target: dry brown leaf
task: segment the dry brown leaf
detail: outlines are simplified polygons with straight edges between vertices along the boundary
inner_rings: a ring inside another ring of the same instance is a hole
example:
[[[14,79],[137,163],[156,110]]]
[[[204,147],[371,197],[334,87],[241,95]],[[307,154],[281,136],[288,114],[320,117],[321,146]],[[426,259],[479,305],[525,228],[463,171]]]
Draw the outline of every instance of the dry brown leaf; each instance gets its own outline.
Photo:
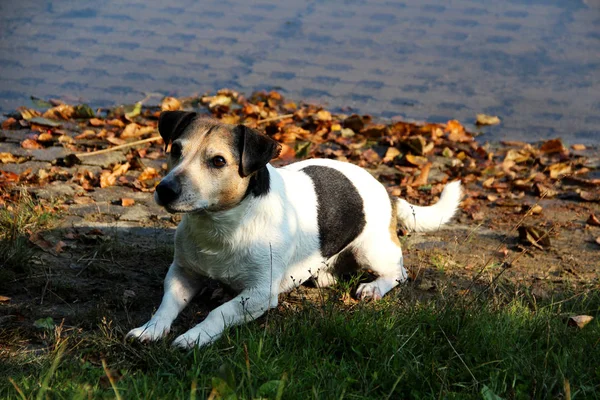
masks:
[[[558,163],[551,165],[548,167],[550,172],[550,177],[554,179],[557,179],[563,176],[571,173],[571,165],[568,163]]]
[[[586,222],[589,225],[596,226],[600,226],[600,220],[594,215],[596,214],[590,214],[590,215]]]
[[[366,126],[359,132],[369,138],[379,138],[389,134],[389,129],[387,125],[381,124],[374,124]]]
[[[396,157],[400,155],[402,153],[395,147],[389,147],[387,150],[383,159],[383,162],[389,162],[393,161]]]
[[[530,245],[542,250],[546,247],[550,247],[551,245],[549,236],[548,232],[541,229],[530,226],[523,225],[518,227],[519,239],[521,243],[526,245]]]
[[[40,133],[37,140],[40,142],[44,143],[48,143],[53,141],[53,135],[49,133]]]
[[[15,118],[11,117],[10,117],[3,121],[2,122],[1,127],[3,128],[1,129],[7,130],[14,129],[19,127],[19,123],[18,122]]]
[[[476,124],[479,125],[496,125],[500,123],[501,122],[498,116],[492,116],[484,114],[477,114],[476,117]]]
[[[124,207],[129,207],[135,204],[135,200],[131,198],[122,198],[121,201],[121,205]]]
[[[181,103],[177,98],[171,97],[165,97],[162,102],[161,105],[161,110],[164,111],[176,111],[181,109]]]
[[[0,295],[0,302],[3,303],[9,302],[11,299],[11,298],[6,296]]]
[[[91,118],[88,122],[90,125],[95,126],[101,126],[105,125],[105,121],[98,118]]]
[[[413,182],[412,185],[415,186],[421,186],[426,185],[431,167],[432,163],[428,163],[422,167],[420,174]]]
[[[65,104],[61,104],[49,109],[42,115],[44,118],[57,119],[69,120],[74,114],[74,107],[70,105]]]
[[[411,154],[407,154],[406,157],[407,162],[408,162],[413,165],[422,167],[429,163],[428,159],[426,157],[420,156],[416,156]]]
[[[151,179],[158,177],[158,171],[154,168],[150,167],[146,167],[138,177],[138,180],[143,181]]]
[[[135,137],[139,136],[138,133],[140,126],[136,123],[129,123],[122,132],[120,136],[122,139],[126,139]]]
[[[25,149],[43,149],[43,146],[35,140],[31,139],[26,139],[22,142],[21,143],[21,147]]]
[[[590,322],[594,319],[594,317],[587,315],[579,315],[577,316],[573,316],[569,317],[568,321],[568,325],[571,326],[577,327],[581,329],[583,328]]]
[[[1,153],[0,154],[0,162],[3,163],[17,163],[19,159],[20,158],[15,157],[12,153],[8,153],[5,152]]]
[[[125,127],[125,123],[122,120],[118,119],[114,119],[107,121],[107,124],[113,126],[115,126],[121,128]]]
[[[566,152],[568,151],[564,146],[561,140],[559,139],[552,139],[543,143],[540,147],[540,151],[545,154],[549,154]]]
[[[368,162],[368,163],[373,164],[379,163],[381,160],[377,152],[376,153],[373,149],[369,148],[361,154],[362,158]]]
[[[321,110],[316,113],[316,118],[321,121],[330,121],[332,120],[332,116],[330,112],[325,110]]]

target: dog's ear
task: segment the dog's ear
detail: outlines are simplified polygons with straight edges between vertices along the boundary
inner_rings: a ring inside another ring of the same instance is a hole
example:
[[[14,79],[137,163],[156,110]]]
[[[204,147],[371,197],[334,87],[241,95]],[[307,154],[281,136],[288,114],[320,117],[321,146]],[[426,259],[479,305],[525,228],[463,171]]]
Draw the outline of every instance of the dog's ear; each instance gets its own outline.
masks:
[[[196,115],[198,114],[194,112],[174,111],[164,111],[159,115],[158,128],[159,132],[165,144],[165,150],[170,143],[178,138]]]
[[[271,138],[243,125],[237,125],[234,129],[240,157],[239,171],[241,176],[245,177],[265,166],[272,159],[278,157],[281,151],[281,145]]]

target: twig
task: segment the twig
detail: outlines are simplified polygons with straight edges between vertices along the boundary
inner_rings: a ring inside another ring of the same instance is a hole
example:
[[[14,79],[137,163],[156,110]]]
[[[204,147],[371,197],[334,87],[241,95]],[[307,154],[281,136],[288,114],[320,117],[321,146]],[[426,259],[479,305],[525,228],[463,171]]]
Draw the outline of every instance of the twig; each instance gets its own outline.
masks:
[[[78,158],[91,156],[110,152],[138,145],[155,141],[162,140],[162,136],[157,136],[144,139],[133,142],[115,146],[110,148],[100,150],[92,152],[81,153],[75,154]]]
[[[263,123],[275,121],[292,117],[295,115],[293,114],[285,114],[283,115],[282,115],[265,119],[257,121],[257,124],[261,124]]]

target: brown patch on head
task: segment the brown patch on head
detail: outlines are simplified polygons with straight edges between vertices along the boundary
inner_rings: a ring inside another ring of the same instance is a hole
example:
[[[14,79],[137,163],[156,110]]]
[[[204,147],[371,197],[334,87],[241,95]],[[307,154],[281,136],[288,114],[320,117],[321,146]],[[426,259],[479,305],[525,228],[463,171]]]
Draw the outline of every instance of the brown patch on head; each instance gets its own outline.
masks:
[[[389,229],[391,240],[399,247],[401,247],[397,232],[397,204],[395,200],[395,199],[390,197],[391,209],[391,217]]]

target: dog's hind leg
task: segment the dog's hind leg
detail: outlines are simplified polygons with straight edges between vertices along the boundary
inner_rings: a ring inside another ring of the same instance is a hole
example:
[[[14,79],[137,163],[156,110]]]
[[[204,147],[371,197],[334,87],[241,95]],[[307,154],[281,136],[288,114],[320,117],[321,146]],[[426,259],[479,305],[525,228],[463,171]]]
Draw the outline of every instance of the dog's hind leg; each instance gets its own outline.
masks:
[[[360,252],[361,258],[361,264],[373,271],[378,276],[374,281],[360,284],[357,289],[356,296],[362,300],[379,300],[388,292],[393,288],[407,279],[407,273],[403,266],[403,258],[401,249],[397,240],[393,241],[388,237],[383,239],[378,236],[373,239],[369,240],[356,250]]]

